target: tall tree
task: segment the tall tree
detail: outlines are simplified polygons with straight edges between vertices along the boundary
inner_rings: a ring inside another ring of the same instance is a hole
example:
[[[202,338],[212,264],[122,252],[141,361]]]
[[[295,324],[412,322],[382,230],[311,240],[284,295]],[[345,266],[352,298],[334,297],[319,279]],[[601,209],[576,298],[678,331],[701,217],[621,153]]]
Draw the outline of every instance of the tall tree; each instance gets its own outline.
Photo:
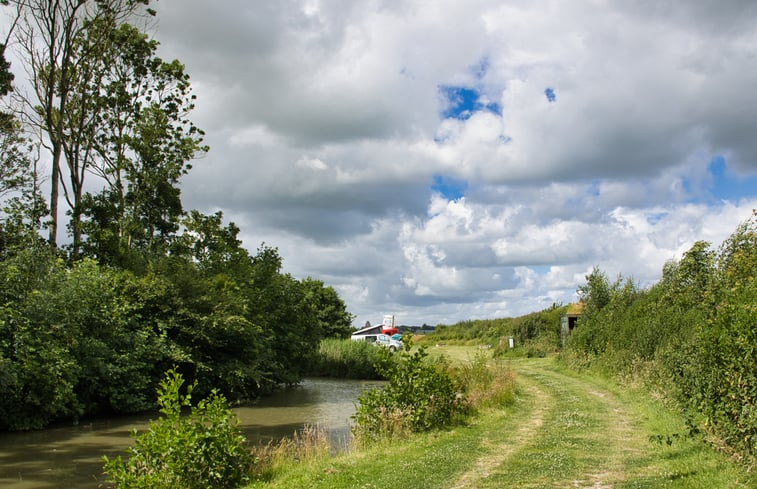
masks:
[[[23,180],[23,160],[18,150],[19,141],[17,123],[12,113],[0,112],[0,197],[14,190],[20,186]],[[14,76],[10,69],[10,65],[5,57],[5,44],[0,44],[0,97],[4,97],[11,92]]]
[[[346,305],[333,287],[324,285],[322,281],[309,277],[301,281],[308,299],[312,303],[323,337],[328,338],[347,338],[354,331],[351,324],[355,316],[347,311]]]
[[[14,34],[32,86],[32,94],[21,97],[25,106],[24,113],[29,123],[45,135],[45,145],[51,154],[49,243],[54,249],[57,245],[59,192],[61,184],[65,184],[62,171],[62,160],[66,158],[73,195],[79,194],[87,161],[80,151],[87,146],[80,141],[72,141],[71,138],[86,137],[86,133],[79,135],[71,126],[71,104],[75,105],[74,112],[84,110],[81,94],[76,93],[82,86],[76,81],[81,79],[82,73],[77,67],[88,65],[87,60],[80,58],[85,53],[76,46],[88,25],[94,20],[107,17],[119,24],[136,15],[150,0],[11,0],[17,9],[19,19]],[[79,120],[89,120],[82,115]]]
[[[91,168],[109,184],[100,194],[91,197],[86,211],[96,228],[90,227],[90,239],[96,247],[102,249],[102,239],[106,237],[115,255],[129,254],[133,250],[156,252],[165,251],[169,239],[179,226],[179,220],[183,213],[178,185],[179,180],[191,167],[189,160],[208,149],[202,143],[203,133],[187,118],[194,106],[194,98],[184,66],[176,60],[166,62],[156,55],[158,43],[127,23],[113,27],[105,18],[91,23],[91,49],[97,49],[98,40],[104,37],[97,31],[105,31],[107,51],[97,58],[102,60],[103,71],[98,72],[100,78],[91,89],[96,107],[91,147],[97,154]]]

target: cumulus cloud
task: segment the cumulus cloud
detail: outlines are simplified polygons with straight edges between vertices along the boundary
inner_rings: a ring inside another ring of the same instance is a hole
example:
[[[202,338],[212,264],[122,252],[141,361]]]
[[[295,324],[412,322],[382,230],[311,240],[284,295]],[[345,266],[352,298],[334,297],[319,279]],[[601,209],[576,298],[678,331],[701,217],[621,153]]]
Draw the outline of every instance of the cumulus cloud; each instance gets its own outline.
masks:
[[[156,3],[159,21],[155,34],[164,57],[176,57],[187,65],[198,100],[194,121],[205,130],[211,150],[182,183],[186,206],[206,211],[221,209],[242,228],[244,243],[253,249],[263,242],[280,248],[286,270],[299,277],[316,276],[337,287],[360,324],[394,312],[401,323],[420,324],[519,314],[575,299],[575,290],[594,265],[652,284],[666,260],[680,256],[698,238],[720,243],[757,205],[757,148],[751,107],[757,106],[757,34],[754,2],[635,1],[622,3],[478,0],[463,2],[285,0],[281,2],[186,0]]]

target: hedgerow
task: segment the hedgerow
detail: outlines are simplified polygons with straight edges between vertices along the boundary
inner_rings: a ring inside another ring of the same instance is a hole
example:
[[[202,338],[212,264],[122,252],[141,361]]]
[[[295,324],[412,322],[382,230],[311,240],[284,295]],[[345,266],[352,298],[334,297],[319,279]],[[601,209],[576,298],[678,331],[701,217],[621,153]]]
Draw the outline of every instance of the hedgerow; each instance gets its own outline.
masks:
[[[693,431],[703,429],[715,436],[748,463],[753,463],[757,452],[757,272],[757,213],[753,213],[716,251],[705,241],[696,242],[680,261],[666,263],[660,282],[647,289],[641,289],[630,279],[619,278],[612,283],[600,269],[595,269],[579,292],[586,303],[585,312],[569,340],[564,358],[576,365],[589,365],[617,375],[636,376],[663,392],[687,413]]]

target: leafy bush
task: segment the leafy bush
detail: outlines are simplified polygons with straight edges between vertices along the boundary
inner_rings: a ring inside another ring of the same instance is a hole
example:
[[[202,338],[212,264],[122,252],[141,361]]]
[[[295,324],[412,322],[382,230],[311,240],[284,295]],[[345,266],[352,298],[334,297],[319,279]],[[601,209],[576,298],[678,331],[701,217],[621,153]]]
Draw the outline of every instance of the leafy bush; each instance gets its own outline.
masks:
[[[155,408],[154,392],[166,370],[175,364],[187,380],[198,380],[197,396],[206,397],[214,387],[230,400],[251,399],[278,386],[298,382],[309,369],[323,333],[315,313],[327,305],[332,318],[343,304],[335,293],[319,281],[308,280],[306,284],[281,273],[281,260],[275,250],[263,247],[254,258],[238,247],[224,251],[211,239],[204,239],[194,262],[179,250],[176,255],[146,260],[140,270],[117,269],[85,257],[68,265],[46,246],[38,245],[0,253],[0,374],[0,430],[41,429],[54,420],[99,414],[142,411]],[[224,233],[215,227],[204,234]]]
[[[71,339],[66,327],[58,322],[40,322],[30,317],[31,313],[36,313],[38,304],[42,303],[44,287],[56,288],[65,280],[65,272],[62,261],[57,259],[46,249],[32,247],[0,262],[0,321],[0,419],[0,429],[5,430],[39,429],[60,416],[76,416],[81,410],[74,391],[81,368],[68,347]]]
[[[463,415],[467,409],[467,405],[449,373],[440,367],[429,362],[424,348],[420,347],[415,352],[405,351],[393,354],[384,349],[380,349],[382,358],[377,364],[377,370],[388,379],[388,384],[382,388],[370,389],[359,396],[359,404],[353,418],[356,424],[353,428],[353,433],[357,439],[363,442],[410,432],[420,432],[451,425]],[[390,360],[392,356],[398,357],[394,361]]]
[[[707,287],[700,296],[710,307],[691,337],[682,347],[666,353],[665,360],[674,382],[674,392],[681,403],[689,408],[695,418],[704,418],[705,424],[715,431],[729,445],[753,461],[757,453],[757,304],[757,214],[751,220],[742,224],[720,248],[714,266],[710,268]]]
[[[181,415],[182,408],[190,406],[191,393],[197,383],[188,386],[186,394],[182,395],[180,391],[184,381],[182,376],[174,370],[169,370],[158,391],[158,403],[163,417],[150,423],[148,430],[141,435],[133,434],[135,445],[129,448],[129,458],[125,461],[119,456],[114,459],[104,458],[104,470],[108,476],[108,481],[123,489],[180,489],[235,488],[248,481],[253,462],[251,454],[237,426],[238,421],[227,405],[224,397],[213,391],[210,396],[191,408],[191,412],[186,416]]]

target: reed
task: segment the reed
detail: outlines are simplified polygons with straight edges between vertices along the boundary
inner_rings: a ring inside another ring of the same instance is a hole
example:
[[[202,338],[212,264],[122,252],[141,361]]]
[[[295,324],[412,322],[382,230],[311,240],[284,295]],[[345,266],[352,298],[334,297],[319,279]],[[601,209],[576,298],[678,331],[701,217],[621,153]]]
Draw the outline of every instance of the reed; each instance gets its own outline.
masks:
[[[314,363],[311,368],[310,375],[328,377],[374,380],[383,378],[374,366],[380,358],[380,348],[372,344],[362,341],[353,341],[349,339],[325,339],[320,344],[319,350]]]

